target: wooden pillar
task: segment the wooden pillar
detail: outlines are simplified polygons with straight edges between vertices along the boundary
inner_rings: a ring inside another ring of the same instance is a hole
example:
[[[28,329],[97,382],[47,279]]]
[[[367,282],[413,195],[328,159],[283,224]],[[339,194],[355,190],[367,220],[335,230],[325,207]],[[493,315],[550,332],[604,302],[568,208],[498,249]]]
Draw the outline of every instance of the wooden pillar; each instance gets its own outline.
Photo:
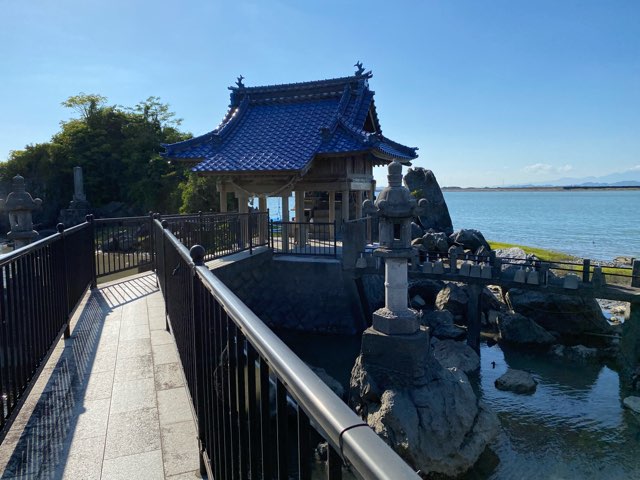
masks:
[[[239,244],[243,247],[247,247],[249,243],[248,232],[248,215],[242,215],[240,218],[240,235]],[[248,195],[241,193],[235,193],[238,200],[238,212],[241,214],[248,214]]]
[[[467,320],[468,324],[467,337],[467,344],[477,352],[480,356],[480,340],[481,318],[481,313],[482,309],[481,304],[481,299],[483,287],[482,285],[470,283],[468,286],[468,291]]]
[[[349,219],[349,190],[343,190],[342,193],[342,221],[346,223]]]
[[[335,221],[335,191],[328,192],[329,196],[329,214],[328,221],[332,224],[330,227],[330,232],[331,240],[335,239],[335,228],[333,225]]]
[[[373,202],[375,198],[375,196],[376,181],[372,180],[369,195],[369,200],[370,198]]]
[[[261,195],[259,198],[259,212],[266,214],[264,215],[259,215],[257,220],[256,225],[258,229],[258,240],[260,244],[266,243],[268,225],[269,223],[269,219],[266,213],[268,209],[267,206],[267,199],[266,195]]]
[[[301,224],[305,222],[304,209],[304,191],[295,191],[295,214],[296,220],[295,220],[298,225],[296,225],[296,240],[299,247],[306,245],[306,228]]]
[[[217,187],[219,194],[219,210],[222,214],[227,212],[227,193],[226,186],[223,184],[218,184]]]
[[[357,191],[356,192],[356,219],[362,218],[362,213],[363,195],[363,191],[359,190]]]
[[[289,194],[283,194],[281,197],[281,217],[282,225],[280,241],[281,241],[281,248],[283,253],[288,253],[289,249],[289,226],[287,222],[291,221],[290,220],[289,211]]]

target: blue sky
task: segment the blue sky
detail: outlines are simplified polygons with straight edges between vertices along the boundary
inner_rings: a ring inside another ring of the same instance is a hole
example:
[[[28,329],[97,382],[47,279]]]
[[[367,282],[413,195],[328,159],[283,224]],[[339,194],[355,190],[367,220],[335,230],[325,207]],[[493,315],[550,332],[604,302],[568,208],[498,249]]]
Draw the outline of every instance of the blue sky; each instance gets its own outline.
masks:
[[[357,59],[374,72],[370,84],[376,92],[376,104],[384,133],[395,140],[420,148],[416,164],[433,170],[441,185],[480,186],[543,181],[563,177],[579,177],[631,170],[640,179],[640,1],[568,1],[484,1],[358,2],[248,1],[82,0],[0,0],[0,161],[26,144],[46,141],[72,113],[59,105],[65,99],[80,92],[103,94],[112,103],[130,105],[156,94],[184,120],[182,127],[197,135],[210,131],[221,120],[229,101],[227,88],[242,73],[248,86],[320,79],[352,74]]]

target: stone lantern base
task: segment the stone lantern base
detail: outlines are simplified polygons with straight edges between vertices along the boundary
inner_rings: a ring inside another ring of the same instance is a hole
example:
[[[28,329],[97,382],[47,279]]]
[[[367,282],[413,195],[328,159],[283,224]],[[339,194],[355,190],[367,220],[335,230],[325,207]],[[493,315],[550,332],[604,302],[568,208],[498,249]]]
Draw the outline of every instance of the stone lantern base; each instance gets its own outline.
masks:
[[[389,335],[381,332],[372,327],[363,332],[361,352],[363,365],[382,389],[401,386],[409,387],[419,383],[421,379],[425,377],[430,349],[428,329],[422,325],[416,333],[405,335]]]
[[[420,324],[418,317],[418,312],[412,309],[406,308],[404,310],[392,311],[385,307],[375,310],[372,316],[372,324],[373,328],[382,333],[390,335],[407,335],[415,333],[419,330]]]

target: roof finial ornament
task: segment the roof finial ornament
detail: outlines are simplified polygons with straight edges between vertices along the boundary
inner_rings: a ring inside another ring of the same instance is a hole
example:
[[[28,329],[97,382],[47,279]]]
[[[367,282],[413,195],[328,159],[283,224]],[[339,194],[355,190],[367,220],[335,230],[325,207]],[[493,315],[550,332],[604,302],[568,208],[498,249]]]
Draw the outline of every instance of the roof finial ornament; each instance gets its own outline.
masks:
[[[355,73],[356,76],[359,76],[363,74],[365,69],[364,68],[362,62],[358,61],[354,65],[356,68],[357,66],[357,71]]]
[[[245,88],[245,85],[243,84],[243,80],[244,78],[241,74],[237,79],[236,84],[238,88]]]

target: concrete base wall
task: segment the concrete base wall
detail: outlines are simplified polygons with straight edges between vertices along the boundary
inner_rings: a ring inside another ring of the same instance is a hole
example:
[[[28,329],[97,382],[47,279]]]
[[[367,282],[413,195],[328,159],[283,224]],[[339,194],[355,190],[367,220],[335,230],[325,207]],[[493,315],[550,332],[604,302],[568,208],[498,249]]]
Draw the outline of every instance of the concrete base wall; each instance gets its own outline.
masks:
[[[311,332],[339,334],[353,334],[366,328],[355,282],[349,275],[343,272],[341,263],[337,260],[294,257],[274,257],[269,250],[239,260],[226,262],[212,266],[212,272],[219,278],[270,327]]]

